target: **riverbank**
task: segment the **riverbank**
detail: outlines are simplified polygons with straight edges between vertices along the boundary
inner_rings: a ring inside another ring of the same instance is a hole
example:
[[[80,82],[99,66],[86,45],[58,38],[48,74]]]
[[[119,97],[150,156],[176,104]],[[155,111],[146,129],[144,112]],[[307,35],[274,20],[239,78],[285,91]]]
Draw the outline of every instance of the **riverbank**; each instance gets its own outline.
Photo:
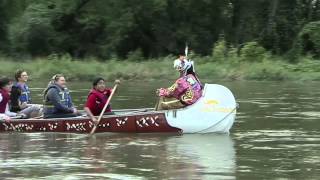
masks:
[[[118,79],[129,80],[146,80],[169,79],[174,79],[177,75],[172,66],[172,62],[175,57],[169,56],[168,57],[141,61],[117,60],[113,59],[105,62],[98,61],[94,59],[76,60],[67,57],[57,58],[40,58],[29,61],[18,61],[8,58],[0,58],[0,74],[12,77],[16,69],[22,68],[28,71],[32,79],[48,79],[53,75],[57,73],[61,73],[67,76],[69,80],[91,80],[97,76],[107,77],[110,80]],[[194,57],[196,71],[201,79],[245,80],[272,80],[281,81],[286,80],[297,81],[316,81],[320,80],[320,61],[305,57],[294,64],[285,61],[278,58],[272,58],[264,59],[258,62],[250,62],[230,60],[222,61],[214,61],[209,57]]]

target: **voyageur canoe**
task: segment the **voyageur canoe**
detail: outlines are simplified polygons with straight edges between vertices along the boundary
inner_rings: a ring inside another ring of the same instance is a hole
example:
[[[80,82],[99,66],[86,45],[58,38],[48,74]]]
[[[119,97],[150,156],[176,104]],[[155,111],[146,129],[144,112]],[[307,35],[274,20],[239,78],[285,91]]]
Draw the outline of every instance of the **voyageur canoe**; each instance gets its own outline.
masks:
[[[115,115],[105,115],[101,120],[97,128],[96,133],[110,132],[119,133],[228,133],[234,122],[236,115],[236,111],[237,105],[234,97],[230,90],[223,86],[214,84],[206,84],[203,91],[203,96],[194,104],[185,108],[173,110],[155,111],[151,108],[147,109],[135,109],[115,110]],[[0,132],[8,132],[12,131],[23,132],[50,132],[73,133],[89,133],[94,126],[90,118],[83,116],[70,118],[42,119],[19,119],[8,122],[0,120]]]

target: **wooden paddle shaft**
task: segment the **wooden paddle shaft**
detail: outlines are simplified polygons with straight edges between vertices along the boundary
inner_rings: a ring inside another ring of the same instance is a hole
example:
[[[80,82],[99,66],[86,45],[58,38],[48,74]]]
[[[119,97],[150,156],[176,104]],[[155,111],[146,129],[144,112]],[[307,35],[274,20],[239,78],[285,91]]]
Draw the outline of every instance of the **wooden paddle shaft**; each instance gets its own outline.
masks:
[[[116,84],[112,90],[111,94],[108,99],[106,103],[103,108],[102,112],[101,112],[99,117],[98,120],[97,124],[95,125],[94,126],[91,131],[90,134],[91,136],[94,132],[95,134],[96,129],[98,126],[107,107],[111,100],[117,88],[118,84]]]

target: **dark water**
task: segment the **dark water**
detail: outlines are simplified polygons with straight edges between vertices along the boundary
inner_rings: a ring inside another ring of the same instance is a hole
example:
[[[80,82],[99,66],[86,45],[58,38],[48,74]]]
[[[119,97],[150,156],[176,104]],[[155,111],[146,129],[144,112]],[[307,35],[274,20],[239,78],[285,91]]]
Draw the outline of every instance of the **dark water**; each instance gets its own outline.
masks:
[[[126,134],[102,134],[89,138],[85,135],[69,134],[10,134],[0,133],[0,179],[116,179],[320,179],[320,87],[319,83],[271,82],[218,82],[228,87],[233,91],[240,105],[236,121],[229,136],[212,134],[175,136],[156,134],[142,134],[138,135]],[[149,83],[137,82],[133,83],[124,82],[112,102],[113,108],[131,108],[152,107],[155,101],[154,90],[159,87],[168,85],[167,82],[157,82]],[[75,103],[81,108],[86,97],[90,84],[86,83],[78,84],[72,83],[70,87]],[[41,101],[40,89],[33,89],[33,98],[36,103]],[[45,83],[32,82],[33,87],[43,87]]]

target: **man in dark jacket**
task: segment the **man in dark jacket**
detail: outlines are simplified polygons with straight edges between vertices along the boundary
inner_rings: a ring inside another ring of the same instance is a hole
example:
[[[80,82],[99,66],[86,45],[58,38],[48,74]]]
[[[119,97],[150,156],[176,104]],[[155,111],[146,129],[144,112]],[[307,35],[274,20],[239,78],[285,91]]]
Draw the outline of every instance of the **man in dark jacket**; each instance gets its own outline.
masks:
[[[44,93],[44,118],[55,118],[74,117],[79,115],[79,114],[77,110],[73,105],[71,97],[68,90],[66,86],[66,81],[64,76],[60,74],[56,74],[58,75],[53,76],[52,80],[49,84],[47,88]]]

